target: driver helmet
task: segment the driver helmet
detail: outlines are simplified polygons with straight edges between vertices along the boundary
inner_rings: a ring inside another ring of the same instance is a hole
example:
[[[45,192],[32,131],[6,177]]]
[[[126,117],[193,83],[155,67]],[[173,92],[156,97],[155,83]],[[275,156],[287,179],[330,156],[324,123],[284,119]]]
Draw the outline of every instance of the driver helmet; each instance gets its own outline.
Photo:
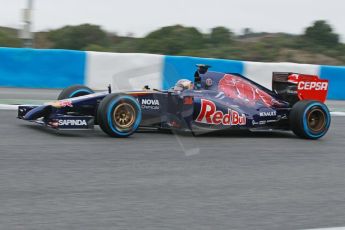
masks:
[[[194,87],[194,85],[192,81],[186,79],[182,79],[180,80],[176,83],[174,87],[174,91],[182,91],[188,89],[193,89]]]

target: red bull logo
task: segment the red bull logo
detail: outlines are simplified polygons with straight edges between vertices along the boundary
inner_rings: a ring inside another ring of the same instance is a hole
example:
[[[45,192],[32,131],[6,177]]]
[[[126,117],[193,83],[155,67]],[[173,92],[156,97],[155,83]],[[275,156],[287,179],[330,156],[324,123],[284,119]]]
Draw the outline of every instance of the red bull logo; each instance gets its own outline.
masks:
[[[258,87],[246,80],[238,76],[232,75],[227,73],[220,81],[218,87],[219,91],[224,92],[227,97],[234,99],[241,99],[242,102],[251,105],[255,104],[256,102],[260,102],[269,107],[281,104],[270,95],[262,90]]]
[[[239,114],[237,111],[229,109],[227,114],[225,114],[221,111],[217,111],[216,105],[211,101],[202,99],[201,102],[201,109],[196,121],[200,123],[217,125],[236,126],[241,126],[246,125],[246,116],[243,114]]]

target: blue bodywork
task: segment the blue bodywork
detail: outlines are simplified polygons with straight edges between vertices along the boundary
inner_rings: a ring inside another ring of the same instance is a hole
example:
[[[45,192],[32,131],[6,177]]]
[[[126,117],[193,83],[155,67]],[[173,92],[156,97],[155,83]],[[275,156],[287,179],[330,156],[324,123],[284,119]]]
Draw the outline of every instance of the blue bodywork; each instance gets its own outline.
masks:
[[[209,131],[235,129],[267,130],[274,129],[289,130],[288,119],[292,104],[282,99],[281,96],[238,74],[230,74],[215,72],[208,72],[201,75],[201,83],[198,88],[176,91],[173,89],[163,91],[146,89],[148,90],[123,92],[120,94],[126,94],[136,99],[141,107],[142,114],[142,119],[140,125],[141,128],[151,128],[176,130]],[[18,112],[18,118],[40,124],[57,129],[90,129],[97,124],[97,110],[99,104],[110,92],[102,92],[79,97],[58,101],[41,106],[20,106]]]

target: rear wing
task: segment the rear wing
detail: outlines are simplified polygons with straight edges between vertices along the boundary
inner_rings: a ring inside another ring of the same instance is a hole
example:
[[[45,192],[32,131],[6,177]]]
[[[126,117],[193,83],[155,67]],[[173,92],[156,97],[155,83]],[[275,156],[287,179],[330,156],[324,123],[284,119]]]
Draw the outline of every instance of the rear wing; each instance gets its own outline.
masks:
[[[315,75],[310,75],[291,73],[274,72],[273,75],[272,86],[272,90],[278,94],[285,100],[294,105],[297,101],[304,100],[316,100],[321,102],[325,102],[327,97],[329,83],[328,80],[324,80]]]

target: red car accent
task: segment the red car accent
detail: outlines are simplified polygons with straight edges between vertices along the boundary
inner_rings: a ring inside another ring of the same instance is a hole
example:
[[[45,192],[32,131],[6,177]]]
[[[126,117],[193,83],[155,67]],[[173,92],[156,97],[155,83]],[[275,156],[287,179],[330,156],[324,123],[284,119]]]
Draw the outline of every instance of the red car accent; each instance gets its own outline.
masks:
[[[230,74],[226,74],[220,81],[218,87],[219,91],[224,92],[226,96],[234,99],[237,98],[247,102],[250,106],[258,102],[263,102],[266,106],[270,107],[274,105],[279,105],[279,102],[273,98],[273,97],[256,86],[248,81],[240,77]]]
[[[327,97],[329,83],[328,80],[323,80],[318,77],[319,76],[309,75],[297,74],[293,74],[288,77],[288,81],[291,83],[297,84],[297,90],[298,96],[300,100],[315,100],[323,102],[325,102]]]

